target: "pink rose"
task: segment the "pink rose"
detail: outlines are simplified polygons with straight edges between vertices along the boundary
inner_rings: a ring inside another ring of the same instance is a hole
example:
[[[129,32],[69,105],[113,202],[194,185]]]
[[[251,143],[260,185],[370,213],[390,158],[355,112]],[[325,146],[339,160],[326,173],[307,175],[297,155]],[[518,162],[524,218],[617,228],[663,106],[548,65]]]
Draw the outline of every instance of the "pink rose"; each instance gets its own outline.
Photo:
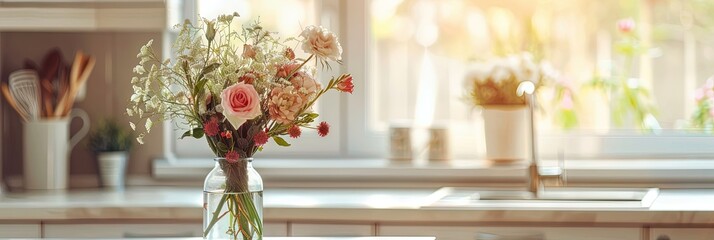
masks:
[[[258,94],[253,85],[242,83],[239,82],[224,89],[221,93],[221,105],[223,108],[223,114],[232,125],[237,129],[248,120],[261,115],[260,99]]]

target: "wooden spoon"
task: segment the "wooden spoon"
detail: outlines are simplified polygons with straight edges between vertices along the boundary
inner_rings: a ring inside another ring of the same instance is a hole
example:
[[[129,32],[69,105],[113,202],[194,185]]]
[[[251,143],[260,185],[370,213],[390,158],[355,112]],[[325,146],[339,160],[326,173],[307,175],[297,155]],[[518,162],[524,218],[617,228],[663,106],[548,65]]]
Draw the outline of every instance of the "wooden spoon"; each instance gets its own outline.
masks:
[[[76,80],[79,73],[80,67],[82,60],[82,52],[78,51],[75,55],[74,61],[71,66],[69,77],[69,92],[63,96],[59,101],[55,110],[54,116],[60,117],[65,115],[66,109],[71,108],[72,102],[70,102],[70,96],[72,101],[74,100],[73,93],[78,88],[77,85]]]
[[[59,49],[55,48],[46,54],[42,64],[42,68],[40,72],[40,80],[42,88],[42,99],[44,106],[43,111],[44,109],[43,116],[53,116],[53,106],[52,101],[56,98],[57,88],[53,82],[56,79],[61,67],[62,63],[62,55]]]
[[[96,63],[96,59],[94,57],[87,55],[82,55],[82,64],[80,68],[79,74],[75,80],[76,82],[76,88],[70,95],[70,103],[65,110],[65,114],[68,114],[79,90],[83,86],[84,86],[86,82],[91,74]]]

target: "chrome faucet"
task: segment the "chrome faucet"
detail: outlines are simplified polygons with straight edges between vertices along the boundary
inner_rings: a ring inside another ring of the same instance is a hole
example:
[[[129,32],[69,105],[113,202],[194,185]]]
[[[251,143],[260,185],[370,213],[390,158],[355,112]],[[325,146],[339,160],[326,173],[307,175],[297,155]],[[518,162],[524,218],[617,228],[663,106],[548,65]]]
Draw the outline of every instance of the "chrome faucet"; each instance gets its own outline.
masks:
[[[559,154],[559,167],[554,167],[544,168],[539,166],[537,154],[537,149],[536,132],[534,119],[535,111],[535,86],[533,82],[529,81],[522,81],[517,88],[517,92],[518,96],[525,96],[525,100],[528,107],[529,119],[528,118],[530,133],[529,132],[530,144],[530,157],[531,161],[528,168],[528,190],[536,199],[540,196],[544,189],[545,184],[544,182],[551,179],[555,179],[557,186],[564,185],[564,170],[562,153]]]

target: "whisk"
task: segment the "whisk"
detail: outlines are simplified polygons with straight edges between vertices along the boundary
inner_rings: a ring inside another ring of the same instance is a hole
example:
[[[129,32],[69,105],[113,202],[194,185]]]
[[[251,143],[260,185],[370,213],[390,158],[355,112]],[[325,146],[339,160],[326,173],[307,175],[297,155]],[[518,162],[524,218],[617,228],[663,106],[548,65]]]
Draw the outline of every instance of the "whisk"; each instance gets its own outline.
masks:
[[[30,120],[36,120],[40,115],[40,90],[38,73],[34,70],[24,69],[12,72],[9,77],[9,88],[11,97],[14,98],[17,103],[18,110]]]

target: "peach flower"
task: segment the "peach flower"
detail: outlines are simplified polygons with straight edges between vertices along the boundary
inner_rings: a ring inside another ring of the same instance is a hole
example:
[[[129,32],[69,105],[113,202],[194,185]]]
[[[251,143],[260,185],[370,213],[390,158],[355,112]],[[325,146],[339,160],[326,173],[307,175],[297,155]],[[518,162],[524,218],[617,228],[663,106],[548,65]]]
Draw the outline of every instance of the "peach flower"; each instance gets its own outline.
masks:
[[[317,93],[321,87],[319,83],[309,74],[302,71],[297,71],[290,79],[291,84],[292,82],[293,87],[301,93],[307,95],[311,95]]]
[[[270,115],[271,118],[279,123],[288,124],[295,120],[300,110],[307,102],[305,97],[296,92],[293,86],[289,86],[285,87],[274,87],[270,94],[268,106]]]
[[[253,45],[245,44],[244,45],[242,56],[244,58],[255,58],[256,54],[257,54],[254,46]]]
[[[296,71],[297,68],[301,65],[295,62],[288,62],[290,63],[283,64],[279,66],[278,67],[276,75],[279,78],[283,78],[287,79],[288,75],[294,71]]]
[[[331,59],[335,61],[341,60],[342,49],[337,36],[333,33],[321,26],[307,26],[300,35],[304,40],[302,48],[306,53],[313,54],[322,59]]]

